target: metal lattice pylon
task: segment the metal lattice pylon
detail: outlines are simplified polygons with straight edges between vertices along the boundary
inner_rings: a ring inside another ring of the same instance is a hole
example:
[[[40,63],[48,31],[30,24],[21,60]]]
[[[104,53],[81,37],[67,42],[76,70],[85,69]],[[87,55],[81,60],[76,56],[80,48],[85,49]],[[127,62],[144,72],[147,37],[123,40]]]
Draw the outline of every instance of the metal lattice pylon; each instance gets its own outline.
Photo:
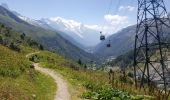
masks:
[[[168,63],[170,64],[168,55],[168,51],[170,42],[168,37],[170,37],[168,31],[170,32],[169,21],[169,17],[168,17],[164,2],[163,0],[138,0],[138,5],[137,24],[135,40],[134,59],[134,69],[135,81],[136,87],[140,86],[140,88],[145,87],[147,83],[148,87],[149,86],[153,83],[159,85],[161,89],[165,90],[166,91],[167,90],[167,86],[169,86],[170,81],[168,76],[170,75],[169,72]]]

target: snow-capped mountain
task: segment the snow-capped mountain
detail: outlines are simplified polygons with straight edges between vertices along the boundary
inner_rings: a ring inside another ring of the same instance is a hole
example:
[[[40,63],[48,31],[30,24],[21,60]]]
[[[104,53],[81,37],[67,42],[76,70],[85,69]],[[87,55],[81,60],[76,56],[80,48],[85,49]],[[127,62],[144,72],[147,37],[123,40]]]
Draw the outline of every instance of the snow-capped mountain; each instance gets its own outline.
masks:
[[[31,24],[36,25],[42,25],[36,21],[37,20],[31,19],[29,18],[24,16],[18,15],[19,18]]]
[[[98,38],[100,34],[99,34],[98,30],[93,29],[90,27],[79,22],[77,22],[73,20],[67,20],[63,18],[59,17],[55,17],[57,18],[43,19],[44,23],[45,22],[54,29],[57,30],[65,32],[65,33],[73,38],[78,42],[86,47],[89,46],[94,46],[99,43],[99,39]]]
[[[19,17],[21,19],[29,23],[30,24],[35,25],[33,26],[38,26],[46,29],[55,30],[48,25],[48,24],[41,20],[37,20],[26,17],[21,15],[16,12],[12,12]]]
[[[60,17],[52,18],[42,18],[41,20],[37,20],[31,19],[27,17],[21,16],[22,15],[18,16],[20,18],[25,21],[26,21],[31,24],[33,25],[42,27],[48,29],[58,31],[56,32],[60,31],[60,33],[63,37],[63,34],[69,36],[74,39],[77,43],[75,44],[79,43],[81,46],[81,48],[84,47],[83,49],[85,48],[92,47],[96,45],[100,42],[99,39],[99,35],[100,35],[97,29],[93,24],[93,26],[87,25],[85,25],[79,22],[77,22],[73,20],[68,20]]]

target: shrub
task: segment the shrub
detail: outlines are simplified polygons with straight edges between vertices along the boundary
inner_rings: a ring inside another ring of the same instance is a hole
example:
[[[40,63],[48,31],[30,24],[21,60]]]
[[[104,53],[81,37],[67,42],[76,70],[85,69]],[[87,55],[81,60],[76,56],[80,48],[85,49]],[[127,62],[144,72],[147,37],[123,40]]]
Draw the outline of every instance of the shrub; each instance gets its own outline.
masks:
[[[20,52],[20,50],[19,46],[13,43],[11,43],[10,46],[11,49],[16,51]]]
[[[44,50],[44,48],[40,43],[39,48],[40,50]]]
[[[15,78],[19,76],[20,75],[20,71],[16,69],[12,69],[2,68],[0,70],[0,75],[2,75],[4,77],[11,77]]]
[[[0,44],[3,44],[3,38],[4,37],[0,36]]]
[[[142,97],[130,95],[128,92],[117,90],[119,89],[107,88],[101,88],[103,89],[99,89],[98,91],[88,92],[86,92],[81,95],[82,98],[90,99],[99,100],[140,100],[144,99]]]
[[[24,40],[26,35],[24,34],[26,33],[22,33],[20,36],[21,39]]]
[[[94,83],[90,82],[87,82],[83,84],[86,88],[90,90],[95,91],[100,89],[101,88]]]

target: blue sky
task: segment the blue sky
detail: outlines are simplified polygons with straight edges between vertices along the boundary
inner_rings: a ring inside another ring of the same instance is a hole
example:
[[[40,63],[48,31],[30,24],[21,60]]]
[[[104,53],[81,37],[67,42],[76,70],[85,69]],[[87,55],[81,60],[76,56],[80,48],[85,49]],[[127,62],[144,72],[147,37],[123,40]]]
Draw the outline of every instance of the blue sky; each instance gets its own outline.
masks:
[[[10,8],[11,9],[16,11],[20,13],[25,16],[36,19],[44,18],[53,17],[59,16],[67,19],[71,19],[79,21],[86,24],[100,24],[103,22],[103,18],[105,14],[106,14],[110,4],[110,0],[0,0],[0,3],[7,3]],[[133,2],[137,0],[111,0],[114,2],[113,3],[111,9],[111,14],[115,14],[117,12],[118,8],[117,9],[118,3],[118,1],[120,5],[119,6],[124,5],[129,5],[133,6],[137,3],[134,3],[134,5],[130,4],[133,1]],[[135,15],[134,17],[136,17]],[[124,1],[126,2],[123,2]]]
[[[137,0],[112,0],[113,4],[112,2],[111,8],[109,14],[108,11],[111,0],[0,0],[0,3],[4,3],[8,4],[9,8],[13,10],[18,12],[23,15],[34,19],[48,18],[55,17],[61,17],[67,19],[71,19],[80,22],[84,24],[93,25],[99,25],[101,26],[104,22],[104,16],[108,14],[114,15],[124,16],[123,19],[126,15],[128,22],[128,24],[127,23],[124,25],[132,24],[135,24],[136,22],[136,10]],[[165,0],[165,3],[167,7],[167,10],[170,11],[170,0]],[[134,9],[128,11],[125,8],[129,7],[134,7]],[[122,26],[121,28],[124,27],[126,26]]]

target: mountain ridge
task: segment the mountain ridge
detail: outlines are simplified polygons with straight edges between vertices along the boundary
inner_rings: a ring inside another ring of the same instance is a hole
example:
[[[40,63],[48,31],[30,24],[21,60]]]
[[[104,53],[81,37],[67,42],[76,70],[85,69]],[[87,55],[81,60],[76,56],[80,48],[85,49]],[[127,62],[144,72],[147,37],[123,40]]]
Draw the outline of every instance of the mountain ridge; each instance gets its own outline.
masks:
[[[19,18],[14,14],[10,11],[6,9],[1,6],[0,7],[0,23],[2,23],[9,27],[13,28],[16,31],[20,33],[24,33],[29,36],[36,40],[40,43],[46,48],[53,51],[57,52],[66,57],[75,60],[82,59],[80,60],[88,62],[95,59],[97,58],[95,56],[88,53],[87,53],[71,43],[67,40],[62,37],[61,35],[56,32],[44,29],[44,28],[34,26],[24,21]]]

